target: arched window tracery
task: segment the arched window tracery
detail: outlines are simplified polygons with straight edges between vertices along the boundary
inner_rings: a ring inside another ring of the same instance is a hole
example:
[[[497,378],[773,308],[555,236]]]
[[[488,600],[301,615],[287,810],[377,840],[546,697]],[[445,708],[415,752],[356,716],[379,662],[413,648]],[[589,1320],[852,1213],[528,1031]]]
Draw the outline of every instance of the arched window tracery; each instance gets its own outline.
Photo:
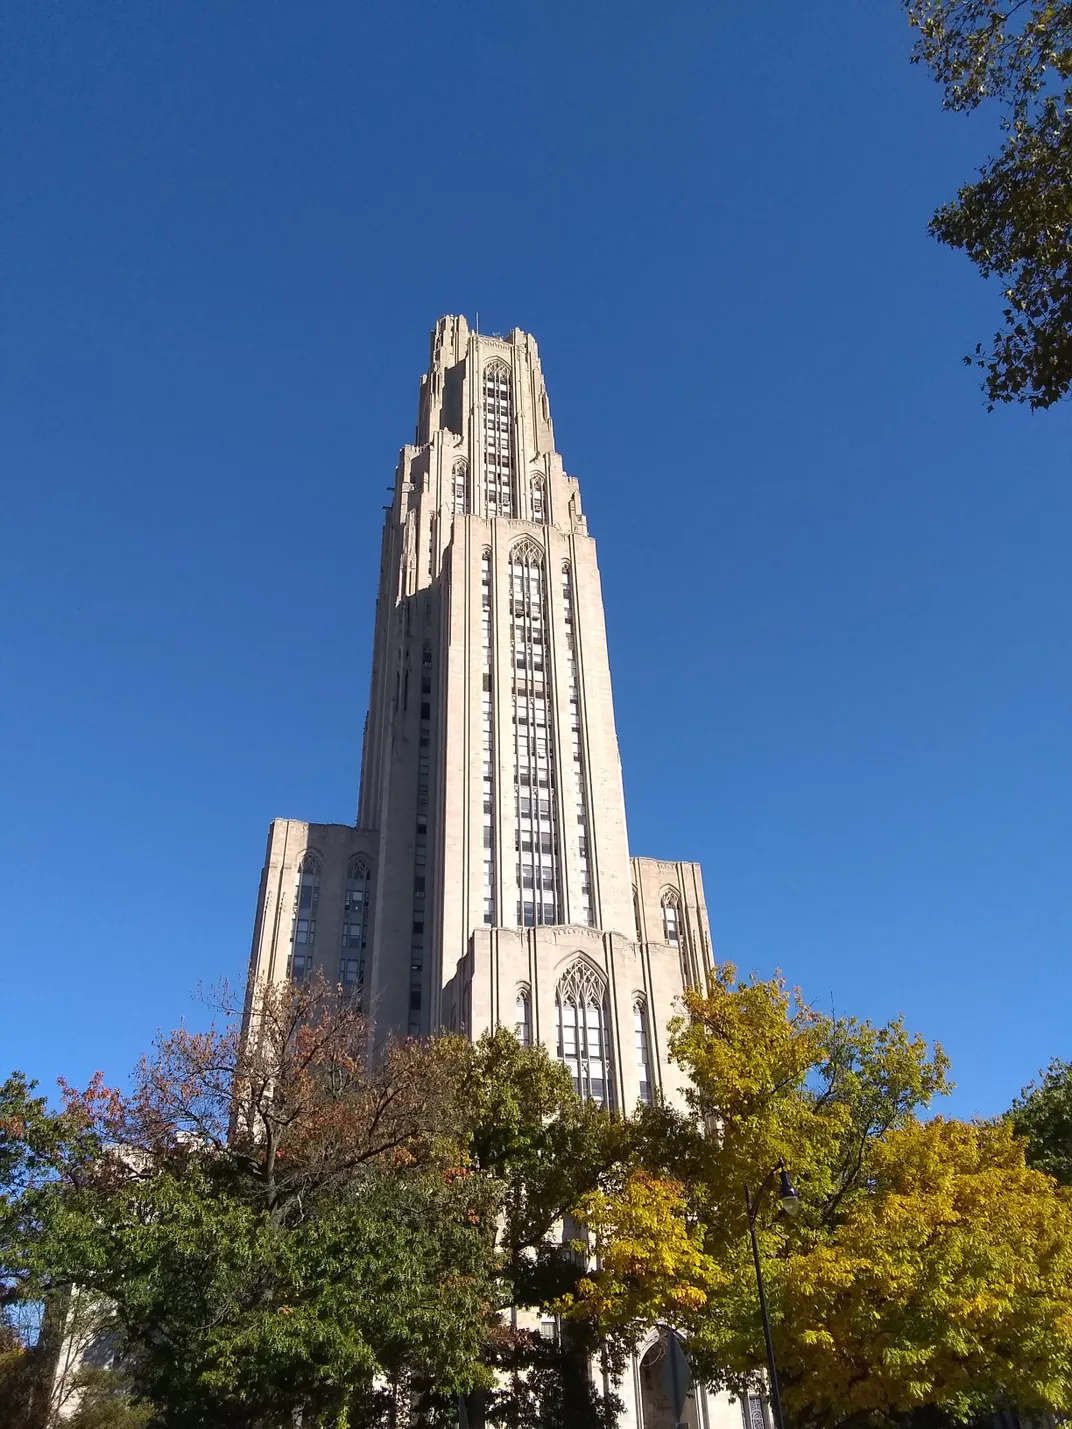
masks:
[[[514,517],[517,513],[514,497],[515,473],[512,384],[509,365],[497,358],[484,369],[482,386],[484,447],[484,497],[485,515]]]
[[[594,968],[579,958],[561,977],[556,989],[557,1056],[570,1072],[575,1091],[582,1097],[603,1106],[612,1105],[612,1096],[608,1001],[606,985]]]

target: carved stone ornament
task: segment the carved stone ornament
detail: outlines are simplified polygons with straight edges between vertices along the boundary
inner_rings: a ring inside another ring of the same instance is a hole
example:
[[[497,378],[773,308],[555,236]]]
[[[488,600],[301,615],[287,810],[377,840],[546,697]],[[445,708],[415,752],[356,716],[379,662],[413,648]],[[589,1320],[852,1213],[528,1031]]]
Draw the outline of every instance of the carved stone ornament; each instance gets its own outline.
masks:
[[[544,554],[539,545],[530,537],[526,536],[513,545],[510,549],[509,557],[512,562],[525,562],[537,564],[542,564]]]

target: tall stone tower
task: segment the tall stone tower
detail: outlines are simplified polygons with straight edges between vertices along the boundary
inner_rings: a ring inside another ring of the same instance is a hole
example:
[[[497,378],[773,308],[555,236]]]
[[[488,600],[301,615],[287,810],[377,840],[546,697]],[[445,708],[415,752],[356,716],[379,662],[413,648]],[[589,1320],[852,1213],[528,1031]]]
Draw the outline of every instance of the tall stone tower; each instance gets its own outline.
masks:
[[[357,823],[351,826],[278,819],[270,827],[251,957],[250,980],[303,979],[314,966],[363,1002],[377,1038],[455,1029],[471,1037],[504,1025],[526,1042],[542,1042],[567,1065],[579,1093],[625,1113],[660,1092],[672,1103],[681,1097],[681,1077],[666,1060],[666,1029],[684,986],[702,984],[712,955],[699,865],[629,856],[599,571],[576,479],[567,475],[555,447],[548,399],[534,338],[516,329],[506,338],[472,333],[463,317],[444,317],[432,332],[429,370],[421,380],[415,443],[402,449],[384,527]],[[674,1421],[663,1378],[665,1335],[654,1329],[615,1388],[625,1405],[621,1429],[657,1429]],[[744,1405],[695,1389],[681,1421],[690,1429],[761,1429],[767,1423],[759,1397]]]
[[[701,983],[712,954],[699,865],[629,857],[599,570],[576,479],[566,474],[554,442],[549,403],[535,340],[517,329],[505,338],[476,334],[462,317],[444,317],[432,332],[429,370],[421,380],[415,444],[403,447],[384,527],[357,823],[354,827],[277,820],[271,825],[251,960],[252,977],[301,978],[315,965],[363,999],[378,1037],[454,1028],[474,1037],[500,1024],[547,1045],[568,1065],[580,1093],[627,1112],[660,1088],[672,1101],[680,1091],[665,1056],[665,1028],[684,985]]]

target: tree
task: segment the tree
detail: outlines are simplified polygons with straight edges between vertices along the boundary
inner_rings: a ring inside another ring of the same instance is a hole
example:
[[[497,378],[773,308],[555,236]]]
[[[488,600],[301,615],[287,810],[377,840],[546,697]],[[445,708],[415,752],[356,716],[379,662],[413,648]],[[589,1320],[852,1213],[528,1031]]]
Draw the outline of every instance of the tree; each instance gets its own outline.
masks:
[[[712,1289],[721,1285],[723,1276],[715,1259],[704,1251],[705,1226],[690,1219],[683,1183],[636,1168],[613,1189],[591,1192],[580,1204],[578,1216],[593,1236],[589,1248],[600,1268],[595,1275],[582,1274],[573,1290],[560,1297],[557,1305],[572,1319],[587,1319],[598,1325],[602,1337],[614,1332],[635,1343],[658,1320],[687,1318],[707,1304]]]
[[[616,1193],[590,1198],[586,1211],[604,1261],[566,1313],[621,1324],[662,1318],[688,1334],[690,1360],[698,1378],[741,1395],[765,1362],[744,1198],[784,1158],[800,1194],[800,1214],[789,1222],[767,1201],[758,1221],[785,1410],[790,1423],[803,1429],[852,1424],[891,1424],[919,1414],[961,1420],[1011,1404],[1026,1414],[1065,1411],[1072,1399],[1072,1196],[1024,1161],[1023,1146],[1004,1122],[991,1126],[920,1118],[932,1100],[948,1088],[946,1056],[895,1021],[883,1027],[822,1013],[788,990],[781,979],[739,981],[729,965],[718,969],[706,993],[687,993],[688,1018],[674,1027],[671,1053],[692,1079],[692,1119],[658,1108],[638,1126],[639,1154],[663,1169],[661,1178],[631,1176]]]
[[[1050,1175],[1066,1186],[1072,1186],[1072,1063],[1053,1059],[1042,1077],[1041,1084],[1025,1087],[1013,1104],[1009,1116],[1016,1135],[1026,1140],[1026,1160],[1029,1165]]]
[[[399,1044],[369,1065],[364,1022],[356,1008],[323,982],[261,990],[245,1036],[234,1003],[224,999],[225,1026],[197,1035],[182,1029],[161,1039],[139,1070],[131,1097],[67,1091],[67,1117],[92,1129],[98,1150],[78,1178],[51,1178],[23,1235],[24,1293],[46,1296],[70,1285],[113,1306],[125,1365],[135,1395],[152,1404],[159,1425],[291,1426],[299,1412],[305,1424],[378,1423],[399,1394],[419,1385],[449,1396],[469,1387],[479,1364],[494,1294],[496,1185],[491,1177],[457,1177],[458,1137],[451,1070],[458,1060],[453,1041]]]
[[[869,1158],[869,1187],[856,1193],[828,1232],[801,1236],[774,1264],[772,1283],[787,1367],[786,1398],[802,1424],[869,1416],[887,1419],[934,1407],[963,1422],[1011,1405],[1027,1418],[1063,1411],[1072,1397],[1072,1316],[1068,1313],[1072,1279],[1072,1202],[1045,1176],[1024,1166],[1023,1149],[1005,1124],[989,1126],[936,1119],[925,1124],[912,1120],[876,1143]]]
[[[1026,402],[1034,409],[1049,407],[1072,389],[1072,3],[1051,0],[904,0],[911,25],[919,32],[912,60],[927,65],[943,88],[946,109],[969,111],[992,99],[1001,105],[1004,142],[999,155],[984,165],[977,180],[961,188],[956,199],[937,210],[929,229],[938,240],[966,252],[985,278],[994,275],[1003,283],[1005,328],[996,334],[988,355],[979,344],[974,357],[964,358],[985,371],[984,388],[991,402]]]
[[[70,1100],[61,1112],[49,1112],[46,1097],[34,1095],[37,1084],[15,1071],[0,1086],[0,1309],[17,1305],[25,1298],[23,1286],[27,1273],[23,1250],[33,1235],[42,1199],[58,1182],[74,1186],[91,1174],[102,1150],[95,1126],[108,1096],[98,1075],[74,1105]]]
[[[295,1215],[284,1227],[237,1196],[216,1168],[194,1158],[180,1175],[160,1171],[127,1187],[125,1195],[69,1197],[53,1223],[49,1252],[72,1278],[115,1303],[133,1388],[155,1405],[161,1425],[290,1425],[299,1409],[306,1423],[334,1423],[381,1382],[398,1386],[418,1377],[453,1393],[467,1387],[482,1346],[491,1266],[490,1237],[472,1187],[451,1185],[433,1173],[387,1168],[365,1173],[333,1206]]]
[[[623,1360],[626,1340],[579,1322],[551,1339],[517,1325],[510,1307],[545,1314],[584,1277],[585,1261],[571,1241],[572,1214],[585,1198],[625,1177],[634,1140],[630,1126],[576,1097],[568,1073],[541,1048],[525,1048],[502,1030],[474,1044],[454,1036],[392,1044],[370,1063],[365,1024],[356,1006],[316,979],[259,991],[243,1034],[240,1007],[224,992],[222,1027],[164,1035],[138,1069],[131,1096],[112,1094],[96,1080],[84,1094],[66,1087],[64,1114],[85,1139],[77,1175],[60,1174],[59,1161],[42,1179],[33,1217],[22,1216],[22,1295],[55,1296],[76,1284],[88,1303],[112,1305],[130,1396],[101,1397],[105,1379],[84,1400],[85,1415],[108,1417],[149,1404],[161,1429],[225,1422],[242,1429],[289,1425],[390,1426],[403,1399],[423,1426],[456,1422],[458,1392],[469,1394],[471,1424],[608,1429],[616,1400],[589,1384],[588,1359],[601,1352],[609,1374]]]
[[[98,1137],[119,1149],[121,1162],[135,1168],[141,1163],[183,1169],[188,1159],[209,1156],[209,1165],[225,1167],[242,1199],[266,1214],[273,1225],[284,1225],[325,1203],[334,1203],[367,1167],[435,1165],[454,1144],[457,1129],[453,1070],[457,1060],[456,1039],[391,1043],[376,1059],[369,1058],[366,1022],[358,1005],[318,975],[301,984],[259,985],[246,1029],[241,1006],[224,986],[213,999],[224,1026],[195,1034],[182,1027],[162,1038],[138,1068],[132,1097],[83,1110],[96,1119]],[[72,1093],[68,1104],[80,1106]]]
[[[621,1402],[590,1383],[589,1362],[598,1357],[610,1379],[621,1370],[630,1344],[610,1323],[566,1322],[552,1338],[516,1326],[513,1311],[532,1312],[540,1319],[560,1311],[562,1298],[574,1295],[588,1268],[586,1248],[574,1238],[581,1233],[578,1215],[586,1197],[622,1178],[634,1154],[634,1133],[630,1124],[577,1097],[568,1072],[540,1046],[526,1047],[501,1028],[471,1044],[457,1043],[457,1096],[466,1160],[474,1175],[491,1176],[502,1189],[496,1311],[483,1354],[489,1382],[470,1399],[470,1422],[516,1429],[608,1429],[616,1420]]]
[[[16,1071],[0,1085],[0,1419],[33,1429],[50,1424],[68,1405],[74,1386],[58,1371],[60,1356],[73,1337],[54,1333],[58,1303],[67,1304],[68,1290],[38,1287],[32,1273],[32,1249],[39,1241],[46,1209],[58,1191],[74,1190],[92,1175],[102,1149],[92,1121],[110,1098],[99,1077],[95,1077],[76,1105],[68,1104],[59,1112],[49,1111],[46,1098],[35,1095],[36,1085]]]
[[[28,1420],[30,1408],[39,1379],[34,1363],[23,1338],[8,1318],[0,1320],[0,1423],[15,1425]]]

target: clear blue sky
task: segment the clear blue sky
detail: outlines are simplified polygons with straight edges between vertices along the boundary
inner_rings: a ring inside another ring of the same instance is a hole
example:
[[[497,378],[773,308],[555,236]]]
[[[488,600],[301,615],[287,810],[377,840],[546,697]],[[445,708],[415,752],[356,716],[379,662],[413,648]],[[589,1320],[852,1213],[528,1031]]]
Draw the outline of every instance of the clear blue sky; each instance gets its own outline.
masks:
[[[354,816],[382,507],[400,444],[411,437],[429,327],[442,312],[478,313],[484,330],[531,329],[540,341],[560,449],[581,487],[601,557],[633,849],[702,861],[718,955],[766,972],[779,965],[817,1001],[880,1020],[899,1012],[953,1055],[957,1113],[994,1113],[1069,1037],[1072,414],[988,413],[961,355],[996,328],[1000,297],[924,231],[931,209],[968,178],[996,138],[991,122],[942,114],[938,89],[908,62],[910,39],[897,3],[542,3],[84,3],[8,0],[2,56],[3,460],[4,480],[0,1071],[121,1079],[159,1026],[203,1014],[189,996],[199,981],[243,977],[267,822],[276,815],[345,822]]]

